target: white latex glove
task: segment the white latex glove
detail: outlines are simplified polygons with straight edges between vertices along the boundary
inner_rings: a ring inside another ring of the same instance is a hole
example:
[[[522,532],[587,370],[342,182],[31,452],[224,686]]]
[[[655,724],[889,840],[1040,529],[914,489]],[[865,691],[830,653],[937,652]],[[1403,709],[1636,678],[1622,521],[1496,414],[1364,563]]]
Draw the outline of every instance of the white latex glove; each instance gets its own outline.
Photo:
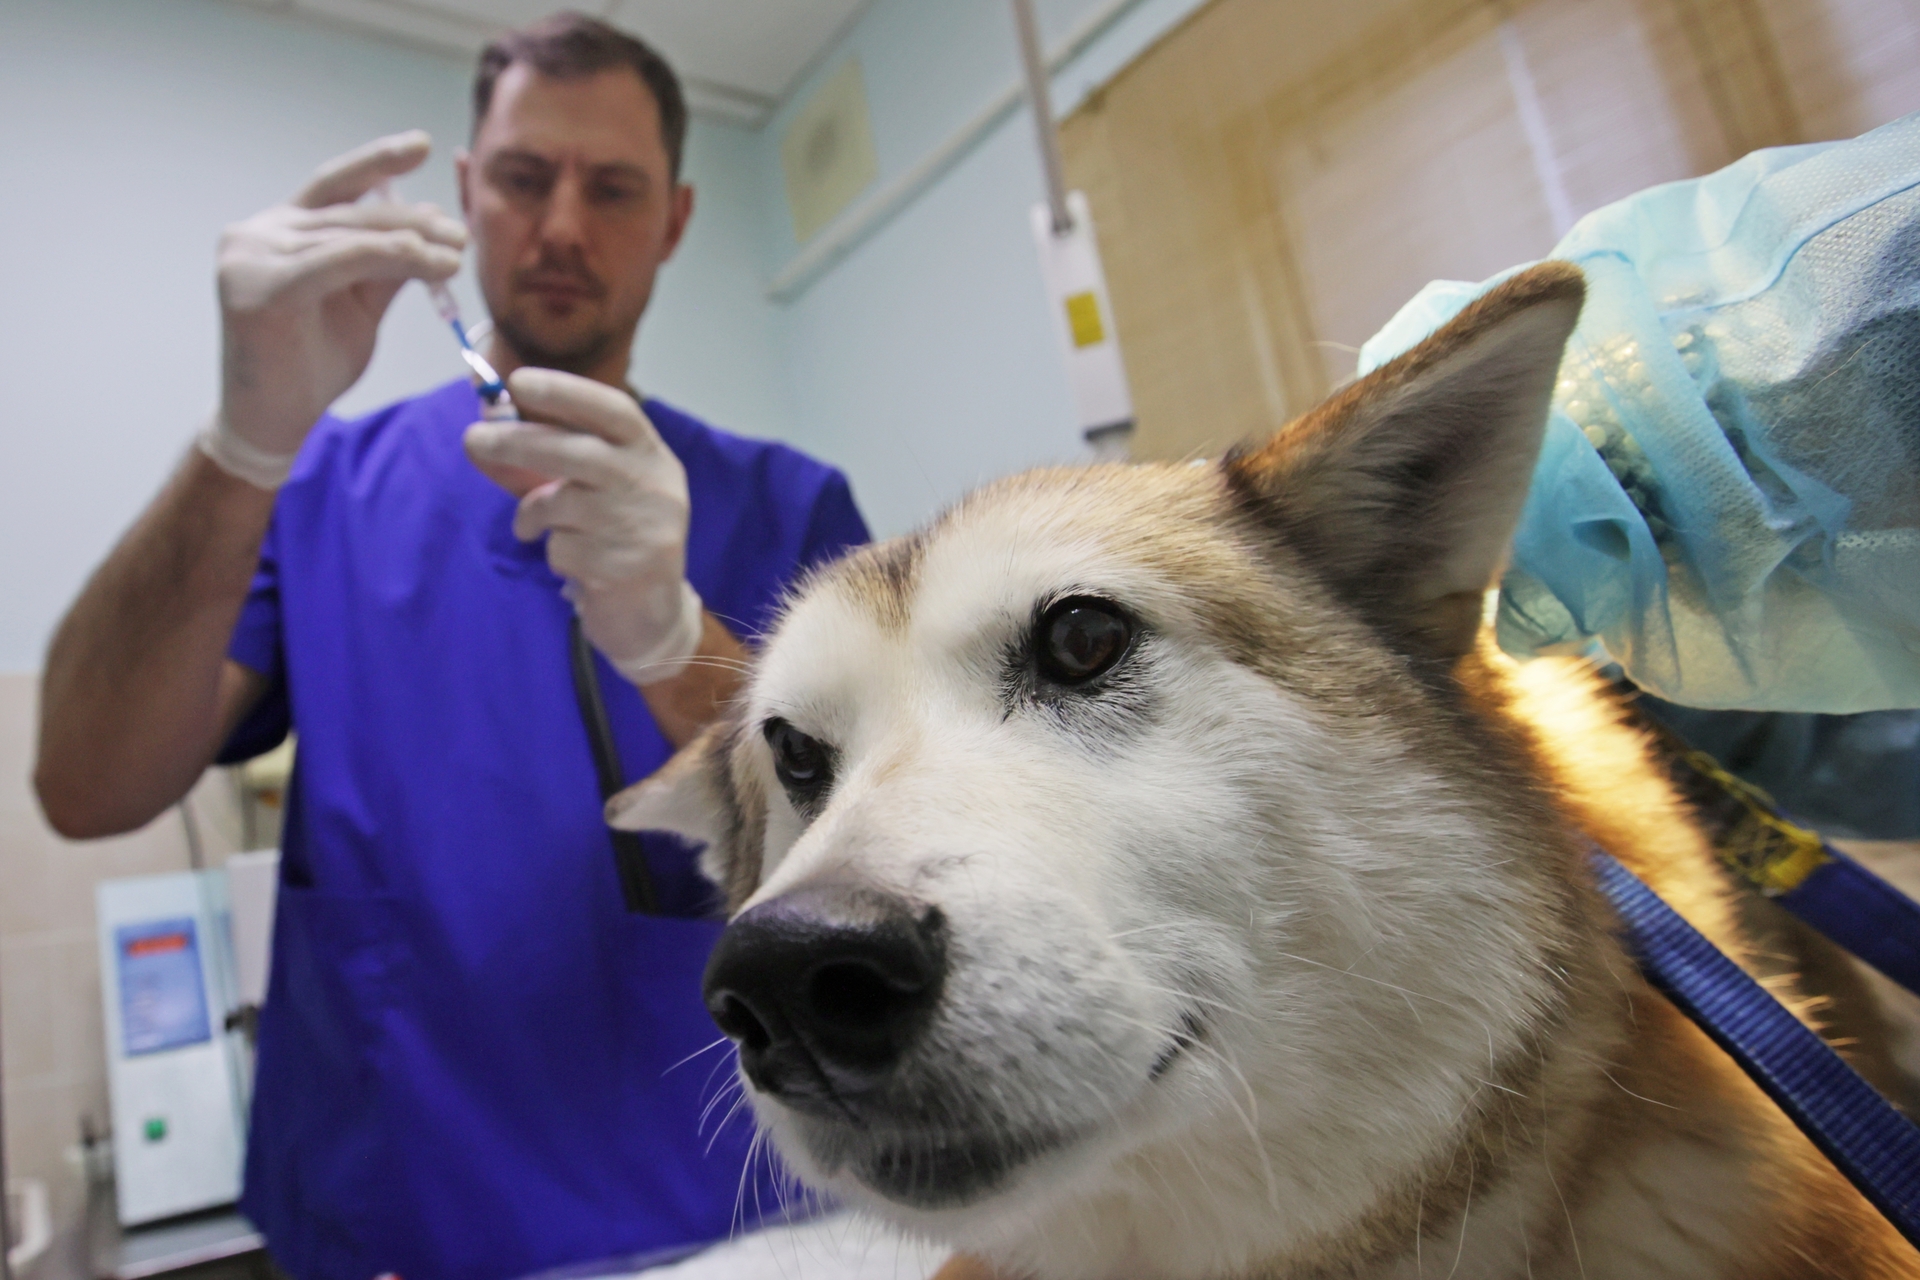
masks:
[[[586,378],[550,370],[523,367],[508,378],[509,393],[522,414],[539,422],[478,422],[467,428],[464,447],[479,467],[497,477],[519,470],[554,478],[526,492],[515,513],[514,533],[527,542],[547,534],[547,562],[563,578],[588,640],[628,679],[641,686],[680,675],[698,649],[704,626],[701,600],[685,579],[685,555],[690,507],[685,470],[630,395]]]
[[[355,201],[382,182],[418,167],[429,151],[430,137],[418,130],[377,140],[327,163],[291,202],[271,208],[225,229],[216,257],[223,330],[222,401],[216,419],[200,439],[201,448],[226,470],[268,490],[282,483],[306,434],[328,406],[358,380],[371,358],[380,321],[398,290],[410,279],[442,280],[457,272],[467,236],[463,225],[430,205]]]

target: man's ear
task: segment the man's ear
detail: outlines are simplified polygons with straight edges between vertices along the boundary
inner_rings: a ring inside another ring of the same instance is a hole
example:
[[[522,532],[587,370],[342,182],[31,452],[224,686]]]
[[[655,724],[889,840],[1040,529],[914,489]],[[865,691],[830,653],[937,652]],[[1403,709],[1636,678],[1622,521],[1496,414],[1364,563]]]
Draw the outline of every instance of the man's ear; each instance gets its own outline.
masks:
[[[471,170],[472,156],[470,150],[465,147],[457,147],[453,155],[456,171],[456,186],[459,197],[462,218],[470,224],[472,219],[471,201],[469,194],[468,181]]]
[[[738,758],[747,739],[738,721],[720,721],[710,726],[651,776],[613,796],[605,805],[606,822],[617,829],[668,831],[706,846],[699,859],[700,870],[723,891],[730,911],[736,909],[758,885],[765,840],[766,794],[750,761]]]
[[[1232,453],[1221,463],[1228,487],[1262,532],[1296,556],[1395,646],[1415,658],[1449,663],[1472,647],[1485,590],[1502,567],[1536,464],[1562,351],[1578,319],[1585,288],[1581,271],[1568,262],[1546,262],[1519,273],[1487,292],[1418,346],[1344,389],[1257,448]]]
[[[670,195],[669,220],[663,253],[660,260],[662,264],[671,259],[682,239],[693,214],[695,201],[695,190],[691,183],[676,182]]]

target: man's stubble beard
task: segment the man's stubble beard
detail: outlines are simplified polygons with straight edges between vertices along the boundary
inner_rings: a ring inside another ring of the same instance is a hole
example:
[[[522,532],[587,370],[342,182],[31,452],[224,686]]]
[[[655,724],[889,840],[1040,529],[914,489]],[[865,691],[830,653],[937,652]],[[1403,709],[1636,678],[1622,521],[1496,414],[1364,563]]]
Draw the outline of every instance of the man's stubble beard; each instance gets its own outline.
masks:
[[[510,316],[498,316],[494,320],[495,331],[509,346],[522,365],[589,376],[622,341],[622,334],[614,327],[600,327],[565,347],[548,347]],[[626,340],[630,346],[633,328],[627,330]]]

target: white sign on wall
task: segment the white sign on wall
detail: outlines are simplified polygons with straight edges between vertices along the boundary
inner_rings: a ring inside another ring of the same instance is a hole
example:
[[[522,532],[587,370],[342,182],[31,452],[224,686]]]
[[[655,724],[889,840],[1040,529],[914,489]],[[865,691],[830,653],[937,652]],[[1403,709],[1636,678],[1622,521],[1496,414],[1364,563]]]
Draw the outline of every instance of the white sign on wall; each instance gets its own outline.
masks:
[[[1055,231],[1050,207],[1044,202],[1033,207],[1032,224],[1055,330],[1065,357],[1079,426],[1083,437],[1102,455],[1124,456],[1126,439],[1133,425],[1133,409],[1087,200],[1080,190],[1066,196],[1072,224],[1064,231]]]

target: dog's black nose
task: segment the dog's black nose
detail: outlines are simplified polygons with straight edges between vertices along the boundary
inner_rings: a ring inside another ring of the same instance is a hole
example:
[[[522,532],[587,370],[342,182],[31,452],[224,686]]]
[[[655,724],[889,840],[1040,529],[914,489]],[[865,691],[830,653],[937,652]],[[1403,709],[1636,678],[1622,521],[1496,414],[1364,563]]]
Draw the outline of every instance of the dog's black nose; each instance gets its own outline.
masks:
[[[931,1018],[945,976],[945,925],[938,909],[917,910],[906,900],[869,889],[814,885],[750,908],[726,928],[707,965],[703,983],[706,1005],[718,1026],[739,1044],[742,1064],[757,1087],[804,1108],[837,1111],[880,1080]]]

